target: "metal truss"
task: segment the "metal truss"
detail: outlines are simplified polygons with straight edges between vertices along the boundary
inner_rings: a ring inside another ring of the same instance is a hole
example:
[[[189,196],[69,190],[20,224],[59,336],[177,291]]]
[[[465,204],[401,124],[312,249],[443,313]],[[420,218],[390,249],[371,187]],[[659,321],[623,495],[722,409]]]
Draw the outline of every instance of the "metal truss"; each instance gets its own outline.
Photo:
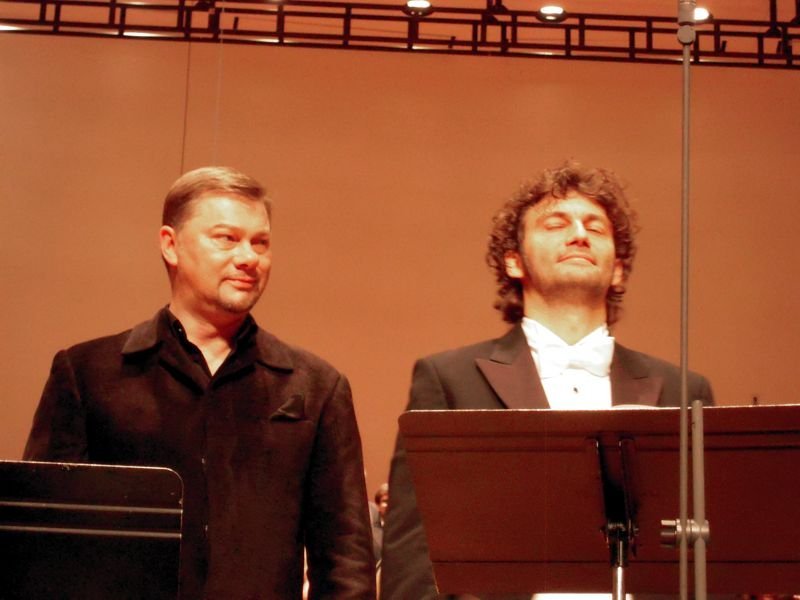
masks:
[[[107,38],[141,38],[170,41],[276,45],[338,49],[540,58],[674,64],[681,61],[681,46],[676,40],[676,20],[669,17],[567,13],[561,22],[542,22],[537,11],[508,10],[500,0],[487,0],[486,8],[437,7],[427,16],[408,14],[401,0],[395,5],[315,0],[73,0],[0,0],[0,33],[84,36]],[[790,22],[719,19],[697,25],[697,40],[693,47],[693,64],[702,65],[784,69],[800,68],[800,21],[796,18]]]

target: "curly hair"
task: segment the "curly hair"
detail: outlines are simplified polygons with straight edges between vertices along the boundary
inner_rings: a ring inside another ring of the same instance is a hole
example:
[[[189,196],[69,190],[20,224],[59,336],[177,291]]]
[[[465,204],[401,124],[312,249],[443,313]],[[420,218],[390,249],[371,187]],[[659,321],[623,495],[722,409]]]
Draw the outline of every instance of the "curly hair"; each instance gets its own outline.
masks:
[[[568,161],[558,167],[544,171],[535,182],[526,185],[494,215],[486,259],[499,287],[494,307],[501,312],[504,320],[510,323],[518,323],[524,315],[521,281],[507,275],[505,257],[510,252],[519,252],[524,235],[524,217],[528,209],[546,198],[562,199],[574,191],[599,203],[604,209],[612,225],[616,257],[622,264],[623,272],[621,284],[610,286],[606,298],[607,320],[609,326],[618,320],[626,283],[632,268],[636,250],[635,235],[638,230],[635,214],[624,193],[622,184],[612,172],[599,168],[587,168],[574,161]]]

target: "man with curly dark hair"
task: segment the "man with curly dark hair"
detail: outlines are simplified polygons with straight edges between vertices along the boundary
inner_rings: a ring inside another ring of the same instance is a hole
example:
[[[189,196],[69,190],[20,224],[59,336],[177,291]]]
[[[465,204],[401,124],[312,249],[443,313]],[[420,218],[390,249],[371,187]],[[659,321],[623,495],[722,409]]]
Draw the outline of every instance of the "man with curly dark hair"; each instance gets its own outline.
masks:
[[[522,187],[518,194],[503,206],[494,217],[487,255],[487,262],[494,273],[498,286],[496,308],[502,312],[504,320],[510,323],[518,323],[525,314],[523,300],[524,277],[515,271],[509,273],[508,262],[510,257],[517,261],[525,258],[522,252],[530,208],[539,205],[539,212],[554,208],[553,202],[579,196],[593,203],[606,214],[599,221],[607,221],[608,230],[613,240],[614,254],[620,268],[620,281],[612,281],[605,291],[606,321],[610,326],[618,320],[621,302],[625,289],[624,285],[632,269],[635,253],[636,216],[629,204],[621,185],[613,173],[603,169],[587,169],[574,162],[569,162],[558,168],[544,171],[535,183]],[[590,235],[595,232],[589,227],[584,233]],[[526,265],[529,273],[533,273],[532,265]],[[553,227],[551,222],[547,229],[563,229]],[[581,241],[577,239],[572,242],[581,245]],[[567,265],[574,263],[566,261]]]
[[[617,405],[676,406],[680,405],[680,374],[677,366],[620,345],[610,336],[608,327],[619,319],[621,303],[635,254],[636,220],[620,183],[612,172],[570,162],[546,171],[504,205],[495,216],[486,259],[498,283],[496,307],[513,327],[502,337],[420,359],[415,365],[408,410],[439,409],[503,409],[507,408],[606,409]],[[385,526],[381,591],[381,600],[427,600],[439,598],[434,582],[428,548],[402,443],[398,437],[389,484],[392,494]],[[689,396],[712,403],[711,387],[705,377],[689,374]]]

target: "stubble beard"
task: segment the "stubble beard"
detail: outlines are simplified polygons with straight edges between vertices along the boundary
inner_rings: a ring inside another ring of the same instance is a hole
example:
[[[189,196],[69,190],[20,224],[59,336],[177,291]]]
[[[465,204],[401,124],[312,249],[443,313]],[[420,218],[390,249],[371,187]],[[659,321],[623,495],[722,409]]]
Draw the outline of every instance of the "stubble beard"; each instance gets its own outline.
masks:
[[[611,281],[602,281],[599,273],[594,274],[575,272],[571,270],[557,271],[551,280],[541,280],[535,274],[536,272],[528,262],[523,257],[523,265],[529,281],[536,283],[539,295],[544,299],[554,303],[573,304],[583,304],[589,306],[599,303],[605,303],[607,294]]]
[[[583,304],[589,306],[605,302],[608,287],[601,282],[593,280],[584,280],[566,280],[554,282],[543,291],[543,296],[549,299],[571,304]]]
[[[218,306],[226,312],[236,315],[245,314],[250,312],[258,302],[263,293],[264,288],[251,292],[245,295],[243,294],[238,297],[227,297],[221,294],[218,298]]]

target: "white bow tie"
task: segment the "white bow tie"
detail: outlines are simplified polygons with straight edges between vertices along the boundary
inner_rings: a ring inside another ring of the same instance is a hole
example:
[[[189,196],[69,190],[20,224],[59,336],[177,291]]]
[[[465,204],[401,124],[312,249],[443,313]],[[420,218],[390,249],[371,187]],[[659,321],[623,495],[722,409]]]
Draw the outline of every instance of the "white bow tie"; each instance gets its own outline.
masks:
[[[580,344],[571,346],[547,345],[537,350],[539,362],[539,374],[541,378],[554,377],[559,375],[567,369],[580,369],[601,377],[608,376],[614,349],[614,337],[607,336],[599,341],[587,344]]]

